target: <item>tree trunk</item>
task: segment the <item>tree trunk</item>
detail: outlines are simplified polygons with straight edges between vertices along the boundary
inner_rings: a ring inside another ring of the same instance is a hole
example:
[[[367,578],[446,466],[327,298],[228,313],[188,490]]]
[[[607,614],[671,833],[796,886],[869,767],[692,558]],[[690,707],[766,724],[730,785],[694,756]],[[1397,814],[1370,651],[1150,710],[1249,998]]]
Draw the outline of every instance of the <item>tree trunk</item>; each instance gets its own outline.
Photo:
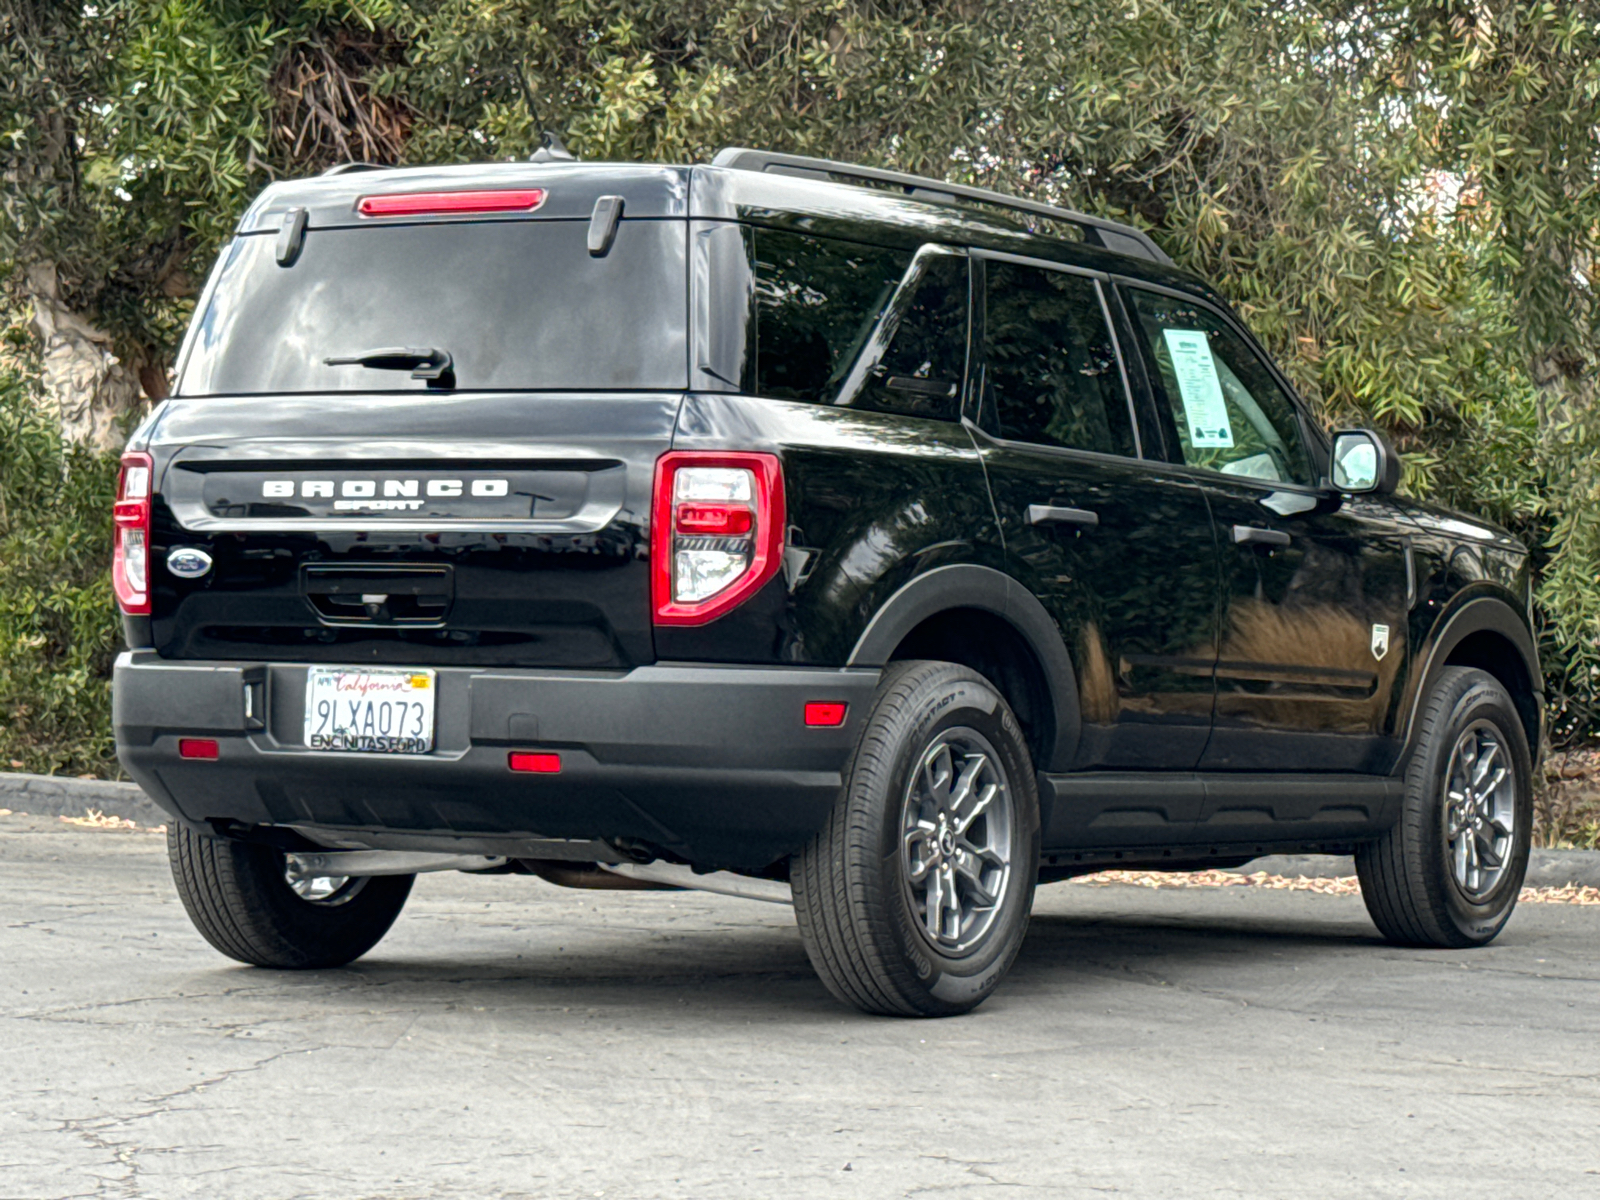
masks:
[[[134,373],[112,353],[110,337],[62,305],[55,263],[36,263],[27,271],[27,290],[34,309],[33,326],[41,342],[44,391],[65,440],[104,453],[121,447],[124,436],[117,419],[139,405],[140,385]]]

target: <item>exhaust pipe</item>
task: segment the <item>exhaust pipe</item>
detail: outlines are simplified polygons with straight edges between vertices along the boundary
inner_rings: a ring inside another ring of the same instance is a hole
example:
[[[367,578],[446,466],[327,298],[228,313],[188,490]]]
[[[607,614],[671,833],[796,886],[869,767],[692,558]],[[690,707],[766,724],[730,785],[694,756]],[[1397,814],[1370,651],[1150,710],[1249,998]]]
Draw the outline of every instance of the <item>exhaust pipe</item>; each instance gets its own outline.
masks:
[[[623,863],[599,865],[602,870],[627,879],[787,905],[793,904],[791,888],[788,884],[770,880],[756,879],[724,871],[700,874],[685,865],[657,861],[649,864]]]
[[[321,853],[294,852],[286,854],[288,875],[293,879],[334,878],[407,875],[450,870],[471,871],[490,870],[504,866],[508,860],[504,857],[401,851],[364,850]]]

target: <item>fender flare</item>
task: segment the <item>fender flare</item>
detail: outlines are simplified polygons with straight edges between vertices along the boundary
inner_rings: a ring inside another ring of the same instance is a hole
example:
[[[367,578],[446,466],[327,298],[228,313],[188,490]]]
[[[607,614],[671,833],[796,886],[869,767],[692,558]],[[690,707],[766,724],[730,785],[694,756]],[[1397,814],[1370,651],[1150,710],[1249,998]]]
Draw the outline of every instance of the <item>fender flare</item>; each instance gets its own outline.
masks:
[[[846,663],[850,667],[882,667],[905,636],[925,620],[951,609],[970,608],[990,612],[1012,626],[1035,654],[1044,673],[1055,717],[1055,731],[1050,763],[1037,765],[1040,770],[1060,770],[1075,756],[1081,727],[1076,673],[1059,628],[1043,605],[1024,585],[997,569],[973,564],[954,564],[934,568],[909,580],[888,598],[865,627]]]
[[[1530,737],[1530,750],[1537,759],[1543,723],[1543,679],[1536,644],[1528,627],[1508,600],[1496,595],[1480,595],[1468,600],[1442,620],[1430,636],[1423,668],[1413,677],[1418,682],[1405,710],[1402,753],[1397,761],[1397,770],[1403,772],[1414,748],[1418,717],[1423,702],[1446,659],[1470,635],[1486,632],[1502,636],[1513,646],[1531,683],[1536,709],[1534,736]]]

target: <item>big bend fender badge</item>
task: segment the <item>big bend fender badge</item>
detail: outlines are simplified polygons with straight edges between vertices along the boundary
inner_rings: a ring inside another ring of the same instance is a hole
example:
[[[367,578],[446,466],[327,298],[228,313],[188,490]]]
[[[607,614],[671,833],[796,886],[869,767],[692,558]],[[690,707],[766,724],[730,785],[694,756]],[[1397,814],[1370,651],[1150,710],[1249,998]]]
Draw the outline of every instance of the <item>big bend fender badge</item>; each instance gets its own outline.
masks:
[[[169,572],[181,578],[192,579],[202,577],[210,571],[213,565],[213,561],[210,555],[202,550],[190,547],[179,547],[172,550],[167,555],[166,564]]]
[[[1371,640],[1370,647],[1375,660],[1381,661],[1387,653],[1390,645],[1390,627],[1385,624],[1373,624],[1371,628]]]

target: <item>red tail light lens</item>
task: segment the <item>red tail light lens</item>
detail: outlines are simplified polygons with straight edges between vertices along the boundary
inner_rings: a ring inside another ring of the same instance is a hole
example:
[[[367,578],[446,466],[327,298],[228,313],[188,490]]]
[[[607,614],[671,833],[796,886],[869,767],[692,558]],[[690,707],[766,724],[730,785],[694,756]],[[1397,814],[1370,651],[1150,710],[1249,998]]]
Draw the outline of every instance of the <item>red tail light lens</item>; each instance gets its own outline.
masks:
[[[214,739],[205,739],[185,738],[179,740],[179,753],[181,758],[192,760],[215,760],[219,758],[220,749],[218,741]]]
[[[114,511],[113,588],[118,603],[124,613],[131,615],[147,615],[151,612],[149,582],[149,553],[151,520],[152,460],[150,454],[130,451],[122,456]]]
[[[657,463],[651,537],[653,611],[656,625],[705,625],[746,600],[772,578],[780,565],[785,527],[785,510],[781,467],[776,455],[766,453],[685,451],[666,454]]]
[[[358,201],[357,212],[366,217],[513,212],[530,212],[539,208],[547,197],[546,189],[505,189],[451,192],[428,192],[365,196]]]
[[[559,773],[561,769],[561,760],[559,755],[554,753],[512,752],[508,755],[508,766],[514,772],[541,773]]]

